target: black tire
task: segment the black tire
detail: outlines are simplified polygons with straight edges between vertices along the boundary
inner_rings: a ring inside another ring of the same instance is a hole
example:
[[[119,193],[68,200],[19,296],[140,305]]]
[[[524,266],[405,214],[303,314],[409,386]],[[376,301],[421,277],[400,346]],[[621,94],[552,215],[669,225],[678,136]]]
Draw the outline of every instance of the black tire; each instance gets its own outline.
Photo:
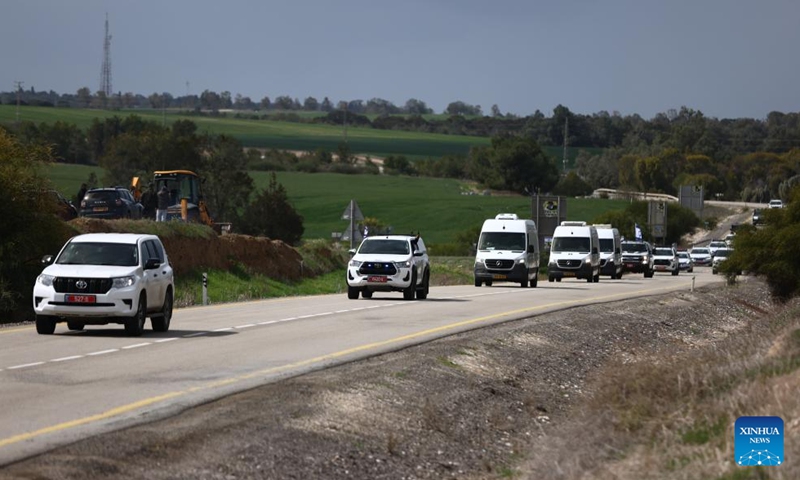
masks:
[[[81,322],[73,321],[68,321],[67,324],[68,329],[72,331],[79,331],[84,330],[85,324]]]
[[[424,276],[422,288],[416,290],[416,298],[419,300],[423,300],[427,299],[429,291],[429,273],[426,269]]]
[[[485,284],[487,287],[491,287],[492,285],[492,280],[487,280],[486,279]]]
[[[600,274],[598,270],[598,273],[592,278],[593,283],[599,283],[600,279]]]
[[[538,284],[538,271],[537,273],[530,281],[530,287],[532,288],[536,288]]]
[[[520,281],[520,284],[521,288],[527,288],[529,284],[529,280],[528,277],[529,273],[528,270],[526,270],[524,276],[524,280]]]
[[[56,325],[56,320],[54,317],[45,315],[36,315],[36,329],[38,334],[45,335],[50,335],[54,333]]]
[[[556,279],[557,280],[555,281],[560,283],[562,280],[562,278],[561,277],[557,277]]]
[[[586,277],[586,281],[589,283],[592,283],[593,281],[593,275],[590,274],[590,276]]]
[[[652,278],[654,275],[654,271],[652,270],[648,270],[650,271],[645,271],[644,276],[644,278]]]
[[[555,278],[552,276],[548,276],[548,282],[552,283],[553,282],[555,281]]]
[[[371,290],[365,289],[361,291],[361,295],[363,298],[368,299],[372,298],[373,294],[373,293]]]
[[[141,336],[143,332],[146,318],[146,297],[143,293],[139,299],[137,309],[134,315],[125,320],[125,332],[130,336]]]
[[[406,300],[414,300],[416,292],[416,275],[415,271],[412,275],[411,281],[408,287],[403,290],[403,298]]]
[[[679,270],[677,269],[675,270],[673,270],[672,274],[673,276],[677,276],[679,274]]]
[[[348,286],[348,291],[347,293],[348,299],[358,299],[359,293],[359,289],[357,288]]]
[[[475,287],[481,287],[482,285],[482,281],[477,278],[475,278],[474,283]]]
[[[167,332],[170,326],[174,303],[172,289],[168,288],[161,311],[158,316],[151,317],[151,324],[154,331],[161,332]]]

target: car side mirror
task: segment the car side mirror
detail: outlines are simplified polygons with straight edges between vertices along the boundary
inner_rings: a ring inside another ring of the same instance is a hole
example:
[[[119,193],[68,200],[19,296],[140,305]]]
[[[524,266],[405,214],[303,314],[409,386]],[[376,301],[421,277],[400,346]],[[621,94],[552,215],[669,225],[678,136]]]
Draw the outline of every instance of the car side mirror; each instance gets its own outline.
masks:
[[[355,249],[349,249],[348,252],[351,256],[355,255],[356,251]]]
[[[149,258],[145,264],[144,269],[147,270],[151,270],[159,268],[161,264],[160,260],[156,258]]]
[[[424,252],[422,251],[415,251],[412,256],[419,257],[423,256]]]
[[[47,266],[53,263],[54,257],[53,255],[46,255],[42,257],[41,262],[42,265]]]

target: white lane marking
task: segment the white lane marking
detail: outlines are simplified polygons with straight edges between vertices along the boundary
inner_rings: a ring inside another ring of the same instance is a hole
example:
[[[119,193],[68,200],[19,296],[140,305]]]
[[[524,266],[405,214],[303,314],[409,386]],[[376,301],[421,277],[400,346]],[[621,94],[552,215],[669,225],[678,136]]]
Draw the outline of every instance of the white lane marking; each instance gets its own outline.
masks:
[[[130,349],[137,348],[145,346],[152,344],[148,342],[147,343],[143,343],[125,346],[121,348],[123,349]]]
[[[59,362],[72,360],[81,358],[85,357],[82,355],[75,355],[73,356],[63,357],[51,360],[49,361],[52,362]]]
[[[172,338],[168,338],[164,339],[156,340],[155,343],[163,343],[178,340],[177,336]]]
[[[105,350],[96,352],[88,353],[87,356],[94,356],[106,354],[116,352],[120,350],[118,349],[107,349],[109,350]]]
[[[359,309],[354,309],[352,310],[340,310],[333,312],[336,313],[344,313],[357,310]]]
[[[234,327],[234,328],[239,329],[241,329],[253,327],[256,325],[254,324],[244,324],[246,325],[242,325]]]
[[[278,320],[270,320],[272,321],[259,322],[258,325],[265,325],[277,323],[280,321]]]
[[[217,332],[228,331],[233,329],[233,327],[224,327],[217,329],[211,331],[213,332]]]
[[[26,368],[41,365],[45,363],[46,362],[35,362],[33,363],[25,364],[8,367],[7,368],[8,370],[12,370]]]

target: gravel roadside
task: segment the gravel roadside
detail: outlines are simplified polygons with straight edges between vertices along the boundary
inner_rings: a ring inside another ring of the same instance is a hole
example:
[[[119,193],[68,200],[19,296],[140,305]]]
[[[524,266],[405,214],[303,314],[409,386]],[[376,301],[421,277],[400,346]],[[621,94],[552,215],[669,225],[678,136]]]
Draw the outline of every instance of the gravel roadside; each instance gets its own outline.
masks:
[[[748,277],[745,286],[713,286],[685,292],[565,310],[453,336],[408,349],[270,384],[186,411],[170,419],[95,437],[0,469],[0,479],[107,479],[130,478],[163,479],[335,479],[520,478],[532,470],[526,461],[542,439],[555,438],[577,404],[590,395],[591,380],[606,362],[692,348],[704,348],[735,332],[750,319],[778,308],[770,302],[764,284]]]

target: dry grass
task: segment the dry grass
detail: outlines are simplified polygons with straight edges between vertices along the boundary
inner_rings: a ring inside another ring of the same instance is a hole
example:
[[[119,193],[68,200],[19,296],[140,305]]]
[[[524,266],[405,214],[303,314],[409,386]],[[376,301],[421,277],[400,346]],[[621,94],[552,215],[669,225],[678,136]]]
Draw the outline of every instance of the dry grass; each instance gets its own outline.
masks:
[[[531,478],[594,478],[605,479],[678,478],[685,479],[800,478],[800,455],[800,397],[796,394],[800,379],[800,306],[788,307],[777,315],[760,315],[733,335],[701,348],[683,348],[676,353],[651,355],[645,360],[616,359],[606,366],[595,384],[589,387],[593,392],[567,424],[542,439],[531,460]],[[780,467],[758,469],[737,467],[733,460],[735,419],[747,415],[780,415],[786,423],[785,448],[786,463]]]

